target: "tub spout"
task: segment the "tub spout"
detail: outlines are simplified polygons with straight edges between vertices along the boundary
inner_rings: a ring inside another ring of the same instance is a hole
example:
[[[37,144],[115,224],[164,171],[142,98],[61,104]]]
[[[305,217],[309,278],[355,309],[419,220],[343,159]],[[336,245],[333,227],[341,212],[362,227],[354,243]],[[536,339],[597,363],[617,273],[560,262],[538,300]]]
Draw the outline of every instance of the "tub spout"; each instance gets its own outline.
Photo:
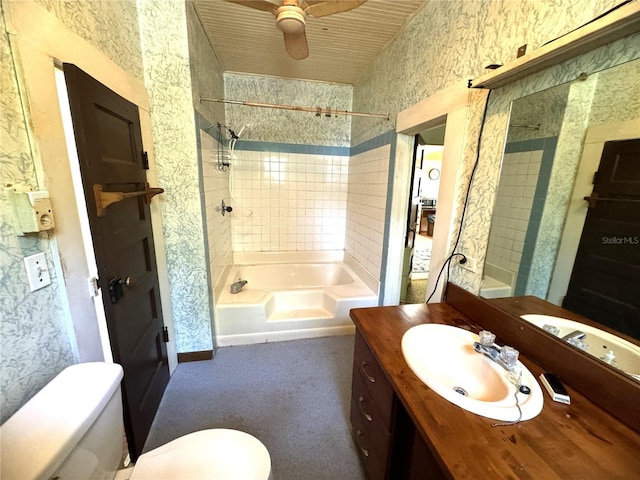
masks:
[[[237,282],[232,283],[230,287],[230,291],[232,294],[236,294],[240,292],[244,286],[249,282],[246,280],[239,279]]]

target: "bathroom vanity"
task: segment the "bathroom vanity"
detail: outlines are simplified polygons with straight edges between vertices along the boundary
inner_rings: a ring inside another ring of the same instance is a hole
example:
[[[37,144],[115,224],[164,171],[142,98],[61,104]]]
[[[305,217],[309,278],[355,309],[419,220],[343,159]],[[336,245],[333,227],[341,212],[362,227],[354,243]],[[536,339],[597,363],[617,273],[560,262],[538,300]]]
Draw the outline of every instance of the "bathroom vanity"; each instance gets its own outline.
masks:
[[[356,326],[351,409],[352,433],[369,479],[423,479],[430,478],[479,479],[517,478],[538,479],[631,479],[640,476],[640,433],[574,389],[569,382],[564,381],[571,398],[570,406],[555,402],[544,391],[544,408],[535,418],[507,426],[492,426],[496,421],[469,412],[449,402],[425,385],[413,372],[404,359],[401,344],[404,333],[414,326],[429,323],[451,325],[476,333],[488,327],[476,319],[474,309],[483,310],[482,319],[494,308],[496,319],[505,313],[485,301],[450,284],[449,303],[409,305],[355,309],[350,312]],[[536,377],[551,368],[543,356],[544,363],[521,353],[520,360]],[[498,332],[498,343],[505,343]],[[630,403],[639,403],[637,397]]]

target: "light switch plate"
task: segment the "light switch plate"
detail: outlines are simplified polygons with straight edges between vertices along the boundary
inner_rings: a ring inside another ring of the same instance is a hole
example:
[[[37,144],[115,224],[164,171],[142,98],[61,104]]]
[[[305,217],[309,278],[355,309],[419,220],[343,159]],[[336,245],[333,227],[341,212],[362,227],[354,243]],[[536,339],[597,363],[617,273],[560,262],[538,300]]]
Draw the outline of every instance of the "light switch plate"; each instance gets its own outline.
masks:
[[[51,280],[46,260],[45,253],[38,253],[24,258],[25,267],[30,288],[31,293],[32,292],[51,284]]]

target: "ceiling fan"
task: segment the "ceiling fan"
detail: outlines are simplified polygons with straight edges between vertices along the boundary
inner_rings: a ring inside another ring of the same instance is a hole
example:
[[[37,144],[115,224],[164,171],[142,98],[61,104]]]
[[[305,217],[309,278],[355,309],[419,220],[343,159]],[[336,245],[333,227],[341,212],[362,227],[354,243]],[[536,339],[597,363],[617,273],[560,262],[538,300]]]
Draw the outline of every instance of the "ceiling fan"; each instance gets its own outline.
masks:
[[[225,0],[229,2],[245,6],[255,9],[272,13],[276,18],[276,27],[283,33],[286,51],[292,59],[301,60],[308,57],[309,53],[305,30],[307,16],[322,17],[351,10],[365,3],[368,0],[283,0],[280,6],[268,0]]]

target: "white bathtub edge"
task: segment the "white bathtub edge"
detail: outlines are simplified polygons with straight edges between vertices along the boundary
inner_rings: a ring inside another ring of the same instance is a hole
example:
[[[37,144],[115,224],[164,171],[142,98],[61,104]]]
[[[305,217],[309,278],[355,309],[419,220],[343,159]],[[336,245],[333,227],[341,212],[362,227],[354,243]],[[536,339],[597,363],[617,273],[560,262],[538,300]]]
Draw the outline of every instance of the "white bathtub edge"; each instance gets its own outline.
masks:
[[[344,256],[343,262],[371,289],[376,296],[379,296],[380,288],[380,283],[379,279],[377,279],[369,272],[351,255],[345,251]]]
[[[355,331],[355,325],[345,326],[323,327],[319,328],[283,331],[242,334],[228,335],[220,335],[216,336],[217,345],[220,347],[266,343],[330,336],[345,335],[352,335]]]
[[[485,276],[482,280],[480,290],[480,296],[487,299],[500,298],[512,296],[512,287],[498,280],[491,277]]]
[[[247,265],[273,263],[312,263],[343,262],[344,250],[332,250],[330,251],[304,251],[260,252],[238,252],[234,254],[234,260],[236,265]]]

